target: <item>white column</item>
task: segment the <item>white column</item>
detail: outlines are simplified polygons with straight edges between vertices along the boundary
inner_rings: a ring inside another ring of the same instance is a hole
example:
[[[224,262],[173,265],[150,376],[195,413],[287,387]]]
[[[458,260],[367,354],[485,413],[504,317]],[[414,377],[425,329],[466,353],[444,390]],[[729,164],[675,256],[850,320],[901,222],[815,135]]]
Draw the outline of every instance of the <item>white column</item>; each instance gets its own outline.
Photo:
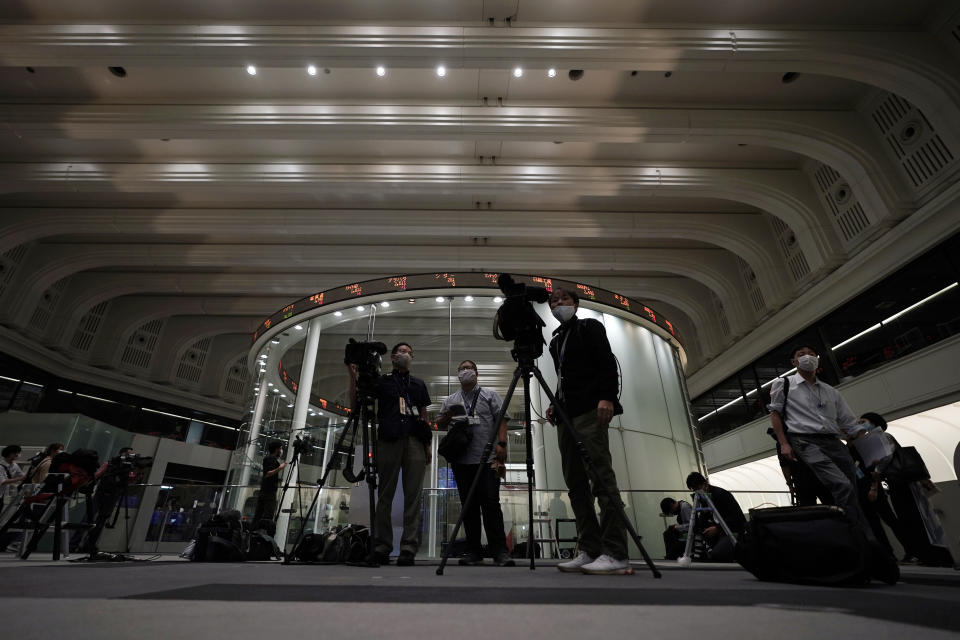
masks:
[[[244,457],[241,462],[242,469],[238,484],[242,486],[249,484],[252,469],[258,450],[258,442],[267,396],[268,388],[263,379],[261,379],[259,392],[255,404],[253,416],[250,423],[249,432],[249,441],[244,451]],[[235,493],[235,497],[238,501],[235,508],[242,509],[245,492],[241,489]]]
[[[321,470],[321,478],[323,475],[332,457],[336,439],[336,427],[332,419],[330,420],[327,428]],[[323,493],[325,486],[319,490],[314,517],[314,532],[319,532],[321,524],[320,521],[320,515],[324,508]]]
[[[301,433],[305,427],[309,407],[310,391],[312,384],[321,329],[321,323],[320,318],[313,318],[308,325],[303,357],[289,440],[285,455],[285,461],[289,464],[293,456],[292,445],[295,437]],[[286,469],[283,477],[284,483],[289,482],[289,487],[281,505],[281,512],[277,522],[276,533],[276,539],[282,548],[286,538],[289,521],[289,514],[283,512],[292,506],[298,480],[297,473],[287,474]]]
[[[428,557],[436,557],[439,555],[437,549],[437,531],[438,485],[438,445],[440,434],[434,430],[432,434],[431,447],[432,456],[428,486],[432,488],[430,496],[428,512],[429,516],[428,551]]]

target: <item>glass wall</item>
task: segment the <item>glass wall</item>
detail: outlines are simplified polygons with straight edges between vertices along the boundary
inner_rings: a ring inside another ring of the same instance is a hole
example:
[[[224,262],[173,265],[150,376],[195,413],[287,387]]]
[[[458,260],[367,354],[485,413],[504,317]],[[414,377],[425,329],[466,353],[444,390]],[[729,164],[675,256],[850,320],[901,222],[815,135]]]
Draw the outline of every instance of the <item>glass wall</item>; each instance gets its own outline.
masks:
[[[326,462],[334,457],[335,441],[343,432],[348,413],[348,376],[342,359],[348,339],[382,341],[389,348],[401,341],[409,343],[415,352],[411,373],[425,381],[433,403],[426,409],[433,420],[445,397],[459,389],[456,370],[465,358],[477,362],[480,384],[505,396],[516,365],[510,355],[511,344],[492,337],[492,319],[502,300],[492,295],[469,295],[458,291],[456,295],[421,295],[383,300],[357,299],[355,306],[332,308],[310,320],[272,334],[261,352],[251,354],[256,382],[248,410],[251,421],[245,424],[227,483],[242,486],[230,488],[229,502],[251,517],[255,508],[263,458],[269,440],[289,442],[293,433],[305,438],[309,447],[301,456],[296,474],[285,473],[280,485],[290,484],[282,502],[277,534],[291,544],[302,525],[308,531],[322,531],[335,524],[368,521],[366,484],[351,488],[340,471],[350,446],[344,446],[319,496],[316,487]],[[630,514],[658,512],[661,493],[629,490],[680,487],[687,472],[700,467],[677,351],[669,342],[627,316],[612,314],[586,300],[581,307],[580,317],[593,317],[603,322],[621,367],[623,386],[621,401],[627,411],[610,425],[611,443],[620,485],[629,497],[627,508]],[[447,542],[460,511],[454,482],[446,460],[435,453],[441,433],[434,433],[433,460],[424,481],[421,554],[436,556]],[[536,489],[544,504],[535,506],[535,527],[551,528],[540,519],[553,518],[548,503],[566,503],[566,488],[561,473],[554,426],[544,423],[545,395],[534,382],[531,406]],[[510,405],[508,470],[504,493],[519,502],[503,502],[509,535],[518,540],[529,535],[524,488],[527,484],[523,386],[519,384]],[[649,522],[635,520],[644,537],[658,537],[663,524],[655,517]],[[545,341],[557,324],[546,305],[536,305],[546,324]],[[537,362],[550,384],[555,384],[552,361],[547,353]],[[316,495],[320,507],[311,511],[308,504]],[[391,369],[388,353],[383,356],[385,373]],[[359,457],[353,461],[354,470],[360,469]]]

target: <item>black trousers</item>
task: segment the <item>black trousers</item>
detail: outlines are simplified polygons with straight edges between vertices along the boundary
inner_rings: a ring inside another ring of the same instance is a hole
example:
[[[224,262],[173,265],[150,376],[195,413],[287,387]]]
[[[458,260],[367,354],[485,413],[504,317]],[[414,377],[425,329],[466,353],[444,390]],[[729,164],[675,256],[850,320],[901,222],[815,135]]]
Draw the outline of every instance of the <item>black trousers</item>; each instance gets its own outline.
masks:
[[[466,506],[464,513],[464,524],[468,547],[471,553],[482,554],[481,535],[481,515],[488,542],[488,551],[493,558],[507,551],[503,517],[499,499],[500,478],[487,463],[483,469],[471,504]],[[461,501],[464,505],[480,464],[469,464],[451,463]]]
[[[251,529],[255,530],[259,527],[261,519],[267,519],[272,522],[276,511],[277,503],[277,494],[276,490],[265,490],[261,489],[257,502],[254,516],[251,525]]]

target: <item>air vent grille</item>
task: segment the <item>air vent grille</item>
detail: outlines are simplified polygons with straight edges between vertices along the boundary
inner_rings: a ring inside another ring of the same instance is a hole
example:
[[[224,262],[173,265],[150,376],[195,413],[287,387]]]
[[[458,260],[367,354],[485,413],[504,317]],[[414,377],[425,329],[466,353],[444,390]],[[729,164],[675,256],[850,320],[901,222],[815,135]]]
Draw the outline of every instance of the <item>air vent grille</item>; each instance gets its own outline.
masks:
[[[888,94],[872,112],[872,119],[896,162],[898,162],[904,174],[916,190],[927,185],[935,178],[944,173],[944,169],[954,161],[955,156],[921,111],[910,102],[894,94]]]
[[[194,384],[200,381],[206,359],[208,355],[212,340],[211,338],[204,338],[195,343],[183,353],[177,367],[175,377],[177,382]]]
[[[870,222],[855,195],[850,185],[829,165],[821,164],[813,174],[815,185],[823,201],[830,212],[837,229],[845,242],[849,243],[857,237],[863,231],[870,226]]]
[[[0,297],[2,297],[10,284],[14,279],[20,265],[25,257],[27,250],[26,245],[20,245],[9,250],[0,256]]]
[[[63,292],[68,282],[69,276],[58,281],[42,293],[40,299],[31,316],[27,329],[31,333],[35,335],[42,335],[55,311],[60,300]]]
[[[133,370],[145,370],[149,367],[153,353],[164,325],[164,319],[159,319],[144,324],[132,333],[123,349],[120,360],[120,365]]]
[[[227,400],[238,403],[242,401],[247,385],[249,378],[249,373],[245,365],[245,358],[242,356],[230,365],[225,376],[222,394]]]
[[[740,272],[744,285],[749,297],[751,305],[754,311],[758,313],[763,313],[766,309],[766,304],[755,273],[751,266],[738,255],[737,260]]]
[[[799,282],[810,273],[809,265],[804,255],[794,232],[785,222],[775,216],[771,216],[772,225],[777,241],[794,282]]]
[[[710,291],[710,295],[715,318],[717,319],[717,322],[723,336],[728,338],[730,335],[730,328],[728,319],[721,299],[717,296],[715,292]]]
[[[109,300],[93,306],[81,319],[75,331],[70,344],[70,348],[80,353],[85,353],[90,350],[98,333],[100,326],[109,306]]]

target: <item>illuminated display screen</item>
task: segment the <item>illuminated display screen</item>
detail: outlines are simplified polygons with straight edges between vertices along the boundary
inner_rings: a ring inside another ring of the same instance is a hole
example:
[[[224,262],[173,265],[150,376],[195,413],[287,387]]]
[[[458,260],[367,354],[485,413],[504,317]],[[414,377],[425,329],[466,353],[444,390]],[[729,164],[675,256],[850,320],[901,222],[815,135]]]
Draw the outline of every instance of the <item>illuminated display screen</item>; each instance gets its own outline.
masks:
[[[493,295],[498,295],[497,280],[499,273],[468,272],[464,273],[426,273],[384,278],[355,283],[320,292],[292,303],[263,321],[253,336],[254,341],[273,325],[316,308],[359,297],[391,293],[443,288],[477,288],[490,289]],[[534,276],[511,274],[516,282],[534,286],[541,286],[552,292],[555,288],[565,288],[576,291],[581,298],[626,311],[635,316],[640,317],[657,325],[679,340],[680,336],[672,323],[660,313],[640,301],[596,287],[559,279]]]
[[[309,404],[334,413],[345,416],[351,413],[350,409],[339,404],[325,399],[315,394],[311,393]],[[278,365],[278,375],[286,387],[295,394],[298,390],[298,380],[288,373],[281,360]]]

